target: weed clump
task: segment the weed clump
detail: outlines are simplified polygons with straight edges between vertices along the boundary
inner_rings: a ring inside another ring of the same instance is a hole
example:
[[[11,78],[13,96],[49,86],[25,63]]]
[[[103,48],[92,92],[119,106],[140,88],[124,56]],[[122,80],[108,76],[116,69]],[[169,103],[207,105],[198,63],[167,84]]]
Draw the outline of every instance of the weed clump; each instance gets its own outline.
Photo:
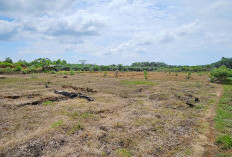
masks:
[[[78,123],[76,124],[68,131],[68,135],[74,134],[76,132],[80,130],[83,130],[84,129],[84,125],[82,123]]]

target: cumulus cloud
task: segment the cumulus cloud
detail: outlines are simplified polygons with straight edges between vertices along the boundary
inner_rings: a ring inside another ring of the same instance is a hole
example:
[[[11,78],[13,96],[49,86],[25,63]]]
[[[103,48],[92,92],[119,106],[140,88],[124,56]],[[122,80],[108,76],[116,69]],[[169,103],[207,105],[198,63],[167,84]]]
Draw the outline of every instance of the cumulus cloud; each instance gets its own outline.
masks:
[[[24,40],[31,39],[36,41],[37,40],[45,39],[50,40],[48,39],[56,40],[62,36],[64,36],[63,38],[67,38],[65,36],[70,36],[74,38],[79,39],[85,36],[91,36],[98,35],[101,31],[107,24],[107,18],[98,14],[94,13],[90,13],[84,10],[80,10],[71,14],[62,16],[52,16],[54,17],[46,16],[29,18],[21,20],[22,19],[17,19],[13,21],[0,20],[0,28],[1,40],[8,40],[17,36],[19,40]],[[68,42],[69,40],[64,39]]]
[[[38,18],[36,19],[31,19],[25,22],[24,23],[25,27],[29,30],[56,36],[65,35],[77,36],[94,35],[98,34],[99,29],[100,30],[107,25],[107,19],[104,17],[97,14],[91,14],[86,11],[81,10],[69,15],[65,15],[61,17],[46,17],[48,16]]]
[[[4,20],[0,20],[0,40],[9,40],[13,38],[20,30],[22,26],[19,24],[13,21],[13,22],[6,21]]]

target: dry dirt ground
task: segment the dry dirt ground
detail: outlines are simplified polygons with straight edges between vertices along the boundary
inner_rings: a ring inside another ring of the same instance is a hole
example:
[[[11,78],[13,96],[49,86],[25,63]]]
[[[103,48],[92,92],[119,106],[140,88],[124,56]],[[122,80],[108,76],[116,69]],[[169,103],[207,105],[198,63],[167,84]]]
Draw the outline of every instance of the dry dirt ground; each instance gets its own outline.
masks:
[[[122,156],[136,156],[155,156],[159,157],[166,156],[174,156],[178,157],[193,156],[213,156],[215,152],[213,123],[212,123],[214,112],[221,90],[220,86],[208,82],[208,74],[192,74],[192,79],[186,79],[187,73],[179,73],[177,77],[175,73],[148,72],[148,81],[144,80],[142,72],[132,72],[120,73],[116,79],[113,72],[108,72],[106,77],[102,71],[97,73],[82,73],[73,75],[53,74],[4,75],[0,81],[0,157],[43,156]],[[53,90],[61,90],[71,92],[79,92],[96,100],[88,101],[84,99],[78,98],[71,99],[61,95],[55,94]],[[191,107],[185,103],[195,105]]]

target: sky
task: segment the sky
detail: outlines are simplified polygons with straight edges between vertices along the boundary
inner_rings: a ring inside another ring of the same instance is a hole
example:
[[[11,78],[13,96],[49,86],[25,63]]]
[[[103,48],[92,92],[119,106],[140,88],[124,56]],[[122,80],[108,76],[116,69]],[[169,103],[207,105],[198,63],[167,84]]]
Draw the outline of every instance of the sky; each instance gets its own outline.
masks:
[[[117,64],[129,65],[134,62],[148,61],[159,62],[163,62],[174,65],[201,65],[211,63],[219,60],[223,57],[231,57],[232,51],[232,1],[230,0],[157,0],[16,0],[12,1],[8,0],[0,0],[0,60],[10,57],[15,61],[21,59],[29,61],[43,57],[50,58],[51,60],[64,59],[71,63],[79,63],[79,60],[87,60],[87,63],[104,65]]]

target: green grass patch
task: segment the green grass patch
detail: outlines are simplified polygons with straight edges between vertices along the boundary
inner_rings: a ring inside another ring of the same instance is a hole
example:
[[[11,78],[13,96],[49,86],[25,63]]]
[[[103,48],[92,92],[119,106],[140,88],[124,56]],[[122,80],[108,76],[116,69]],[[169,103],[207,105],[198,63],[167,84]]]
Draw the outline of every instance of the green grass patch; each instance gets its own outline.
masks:
[[[231,150],[232,146],[232,85],[223,85],[224,89],[224,91],[223,95],[220,100],[216,110],[215,123],[215,128],[217,131],[217,138],[216,142],[220,147],[222,150],[223,151],[224,149],[229,150],[227,149]]]
[[[51,127],[51,128],[55,128],[60,126],[64,123],[63,122],[61,119],[60,121],[58,121],[52,124]]]
[[[52,101],[45,101],[47,102],[43,102],[42,105],[44,106],[48,106],[52,104]]]
[[[196,107],[194,108],[199,109],[203,109],[205,107],[202,105],[196,105]]]
[[[232,155],[230,154],[226,154],[222,153],[224,154],[218,154],[214,157],[232,157]]]
[[[128,150],[130,149],[124,148],[120,149],[117,149],[116,152],[118,157],[132,157],[132,153]]]
[[[94,117],[94,114],[88,112],[84,112],[80,114],[80,117],[85,118],[90,118]]]
[[[141,81],[132,81],[126,80],[122,80],[121,83],[123,84],[136,85],[155,85],[159,84],[155,82],[145,81],[139,80]]]
[[[232,139],[230,135],[223,135],[218,137],[216,142],[217,144],[221,144],[223,149],[225,149],[232,148]]]

